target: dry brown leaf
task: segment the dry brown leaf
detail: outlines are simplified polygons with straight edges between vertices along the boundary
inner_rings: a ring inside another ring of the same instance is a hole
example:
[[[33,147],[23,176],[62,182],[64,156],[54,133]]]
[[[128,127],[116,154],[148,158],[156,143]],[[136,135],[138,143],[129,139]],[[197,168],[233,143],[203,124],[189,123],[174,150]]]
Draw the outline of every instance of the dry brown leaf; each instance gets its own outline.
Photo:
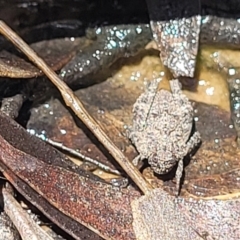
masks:
[[[62,143],[66,146],[70,147],[77,150],[84,155],[92,158],[113,168],[115,167],[115,162],[108,155],[108,157],[102,152],[101,147],[89,138],[89,133],[87,129],[80,123],[76,124],[73,118],[67,109],[63,106],[59,100],[55,99],[47,102],[38,107],[31,110],[31,117],[27,125],[28,130],[30,133],[34,133],[40,137],[45,138],[49,138],[57,142]]]
[[[90,173],[80,169],[69,161],[65,156],[50,146],[34,136],[29,135],[26,131],[13,120],[0,112],[0,123],[2,127],[0,129],[0,143],[2,151],[0,151],[0,167],[8,181],[35,206],[41,210],[47,217],[72,236],[78,240],[85,239],[102,239],[92,232],[93,231],[108,239],[135,239],[132,227],[132,217],[130,204],[132,200],[140,196],[140,193],[133,188],[128,188],[124,189],[113,187]],[[86,229],[87,226],[91,230]]]
[[[69,38],[70,39],[59,39],[44,41],[39,42],[31,45],[31,47],[35,50],[38,55],[42,57],[51,68],[56,71],[62,68],[75,54],[77,49],[82,48],[89,44],[89,41],[84,38],[77,38],[73,41]],[[28,62],[24,59],[5,51],[0,51],[0,77],[21,78],[31,78],[43,75],[43,73],[36,67],[32,63]]]

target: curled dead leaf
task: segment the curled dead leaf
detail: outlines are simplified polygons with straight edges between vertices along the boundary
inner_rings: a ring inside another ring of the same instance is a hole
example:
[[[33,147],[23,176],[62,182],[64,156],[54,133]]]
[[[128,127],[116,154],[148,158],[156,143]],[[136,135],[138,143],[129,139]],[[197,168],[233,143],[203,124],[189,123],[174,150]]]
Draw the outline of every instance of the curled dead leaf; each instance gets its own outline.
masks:
[[[16,177],[28,184],[27,187],[38,193],[44,199],[54,207],[64,214],[77,222],[89,228],[101,236],[108,239],[135,239],[135,235],[132,228],[132,217],[130,205],[131,201],[140,196],[139,192],[133,189],[123,189],[114,187],[89,174],[84,175],[84,170],[80,175],[69,170],[71,169],[50,164],[56,161],[61,161],[65,164],[66,158],[61,160],[61,154],[35,137],[30,135],[22,128],[9,118],[2,113],[0,113],[1,126],[5,126],[6,131],[2,130],[0,138],[1,151],[0,156],[1,163],[0,164],[6,178],[19,190],[19,182]],[[13,136],[15,131],[19,132],[19,140]],[[48,151],[40,151],[42,145],[48,149]],[[67,231],[75,237],[76,231]],[[38,202],[31,202],[38,207]],[[54,222],[58,223],[58,219],[53,219]],[[62,227],[66,230],[65,226],[58,224]],[[82,239],[80,234],[77,238]],[[20,192],[24,191],[20,187]],[[38,156],[38,159],[33,156]]]

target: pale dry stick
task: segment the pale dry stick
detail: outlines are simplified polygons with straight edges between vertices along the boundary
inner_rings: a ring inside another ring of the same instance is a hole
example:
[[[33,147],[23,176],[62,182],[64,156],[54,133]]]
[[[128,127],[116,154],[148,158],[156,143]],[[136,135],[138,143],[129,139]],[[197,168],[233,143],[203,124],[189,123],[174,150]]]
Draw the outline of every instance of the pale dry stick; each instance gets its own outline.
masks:
[[[6,188],[2,188],[2,192],[4,204],[4,209],[6,213],[12,221],[15,226],[19,232],[22,238],[22,239],[29,240],[53,240],[53,238],[48,235],[30,216],[27,212],[22,209],[20,205]]]
[[[73,149],[66,146],[61,143],[54,141],[50,139],[46,138],[44,141],[55,147],[65,151],[83,160],[84,161],[91,163],[95,165],[101,169],[107,172],[112,173],[117,175],[121,175],[119,171],[112,168],[107,165],[100,162],[96,160],[86,156],[79,152]]]
[[[89,129],[98,139],[110,153],[119,164],[129,176],[137,185],[145,195],[153,188],[144,178],[138,170],[126,157],[117,147],[107,135],[100,126],[88,113],[79,99],[75,95],[72,91],[58,76],[51,68],[47,66],[47,65],[20,37],[10,28],[2,21],[0,21],[0,33],[4,35],[8,39],[32,61],[38,68],[42,70],[45,74],[58,89],[60,92],[67,106],[69,106],[73,111],[79,118]]]

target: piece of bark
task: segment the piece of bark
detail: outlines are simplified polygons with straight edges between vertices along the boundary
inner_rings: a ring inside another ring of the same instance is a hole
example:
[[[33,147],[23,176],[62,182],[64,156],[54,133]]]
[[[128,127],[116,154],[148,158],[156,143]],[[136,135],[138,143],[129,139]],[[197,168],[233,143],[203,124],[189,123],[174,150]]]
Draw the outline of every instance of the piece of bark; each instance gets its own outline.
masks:
[[[2,100],[1,111],[3,112],[11,118],[13,119],[17,118],[20,110],[22,106],[24,99],[23,95],[22,94],[18,94],[12,97],[5,98]]]
[[[240,212],[239,210],[240,202],[239,198],[235,199],[212,199],[206,200],[190,198],[176,198],[171,196],[161,189],[154,189],[152,192],[133,201],[132,204],[133,217],[134,219],[133,224],[137,239],[142,240],[146,239],[151,240],[161,239],[168,240],[172,239],[177,240],[183,239],[187,240],[196,239],[217,239],[221,240],[230,239],[240,239]]]

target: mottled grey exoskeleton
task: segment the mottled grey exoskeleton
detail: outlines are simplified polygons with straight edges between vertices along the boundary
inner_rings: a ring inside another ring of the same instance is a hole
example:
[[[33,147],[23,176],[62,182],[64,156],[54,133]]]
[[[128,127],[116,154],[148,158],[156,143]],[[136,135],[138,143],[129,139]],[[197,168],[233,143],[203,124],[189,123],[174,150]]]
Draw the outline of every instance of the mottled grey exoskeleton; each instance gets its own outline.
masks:
[[[180,182],[183,170],[183,159],[200,141],[200,136],[199,132],[195,132],[192,136],[191,134],[193,123],[193,108],[189,100],[181,91],[181,85],[178,80],[171,80],[170,85],[172,92],[162,89],[156,93],[156,91],[158,84],[157,80],[154,80],[146,91],[140,95],[133,107],[133,124],[130,131],[129,137],[139,152],[139,156],[133,161],[136,166],[139,160],[148,159],[148,162],[155,173],[160,174],[167,174],[177,163],[178,165],[176,173],[177,191],[179,194]]]

